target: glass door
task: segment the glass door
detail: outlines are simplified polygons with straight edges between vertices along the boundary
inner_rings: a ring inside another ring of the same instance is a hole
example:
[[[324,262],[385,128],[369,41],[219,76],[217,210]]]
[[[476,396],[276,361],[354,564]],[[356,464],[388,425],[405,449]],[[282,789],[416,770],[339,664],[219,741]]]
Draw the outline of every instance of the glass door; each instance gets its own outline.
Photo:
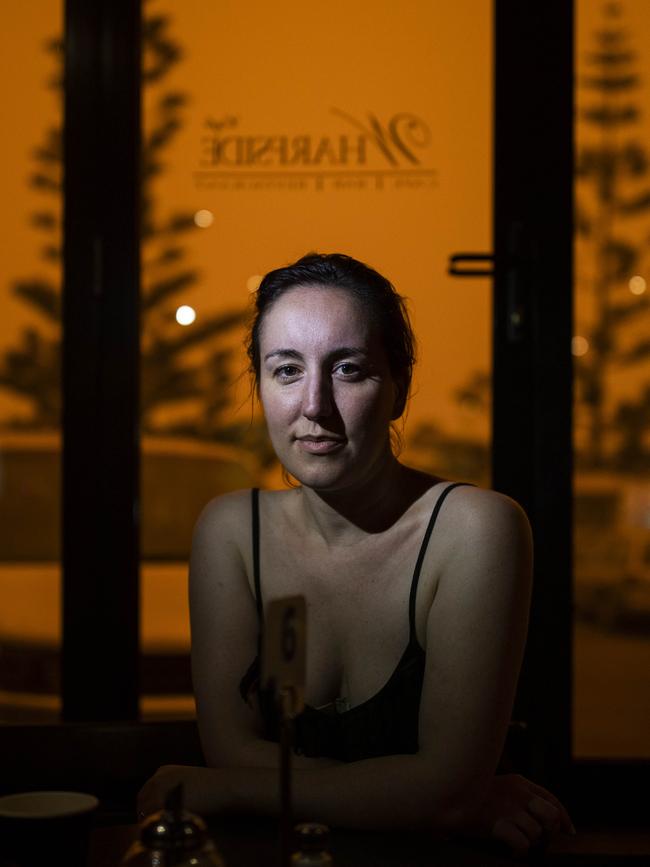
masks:
[[[214,495],[232,488],[283,484],[250,389],[242,343],[252,293],[262,274],[311,250],[348,253],[382,271],[407,298],[419,341],[419,362],[403,437],[405,461],[451,478],[490,484],[491,279],[452,280],[447,271],[451,251],[490,249],[492,201],[492,2],[466,0],[450,5],[425,2],[357,4],[337,0],[324,8],[291,0],[239,4],[162,1],[145,5],[144,153],[145,160],[143,247],[142,512],[144,713],[155,716],[192,711],[187,663],[189,642],[186,585],[191,528],[202,506]]]

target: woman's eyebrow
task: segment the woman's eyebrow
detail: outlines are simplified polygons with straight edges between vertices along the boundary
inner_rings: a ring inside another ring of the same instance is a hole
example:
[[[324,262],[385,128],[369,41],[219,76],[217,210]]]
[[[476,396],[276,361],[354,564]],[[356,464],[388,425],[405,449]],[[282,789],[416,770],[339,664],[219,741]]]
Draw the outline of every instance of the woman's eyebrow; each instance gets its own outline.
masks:
[[[367,356],[368,353],[366,349],[358,347],[351,347],[343,346],[335,349],[328,353],[328,359],[336,359],[348,356]],[[264,356],[264,362],[275,357],[286,357],[299,360],[303,360],[303,355],[295,349],[291,349],[280,348],[271,351]]]
[[[358,347],[340,347],[329,353],[328,357],[332,359],[336,359],[344,357],[355,356],[367,356],[368,352],[366,349]]]
[[[292,358],[302,360],[303,358],[302,354],[296,350],[292,349],[277,349],[267,353],[264,357],[264,362],[271,358],[279,356]]]

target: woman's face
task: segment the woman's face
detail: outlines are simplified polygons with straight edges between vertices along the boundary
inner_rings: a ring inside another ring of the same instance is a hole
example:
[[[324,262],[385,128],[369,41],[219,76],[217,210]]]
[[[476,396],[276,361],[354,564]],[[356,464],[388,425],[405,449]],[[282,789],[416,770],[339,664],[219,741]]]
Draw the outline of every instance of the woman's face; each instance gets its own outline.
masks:
[[[286,291],[265,314],[260,333],[260,393],[273,446],[283,466],[304,485],[323,491],[340,490],[362,484],[381,468],[383,462],[391,459],[389,429],[398,401],[398,389],[391,375],[385,351],[361,304],[345,290],[333,287],[298,287]]]

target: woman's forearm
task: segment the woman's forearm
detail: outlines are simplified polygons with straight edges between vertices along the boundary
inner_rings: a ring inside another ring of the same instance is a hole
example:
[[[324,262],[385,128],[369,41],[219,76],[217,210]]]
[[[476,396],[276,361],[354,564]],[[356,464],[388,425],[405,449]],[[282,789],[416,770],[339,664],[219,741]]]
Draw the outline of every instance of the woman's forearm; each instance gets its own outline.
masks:
[[[239,750],[235,759],[232,764],[241,767],[268,768],[280,768],[280,748],[278,743],[257,738],[252,740]],[[293,770],[309,770],[337,766],[344,763],[333,759],[325,758],[313,758],[291,753],[291,763]],[[215,765],[220,764],[215,761]]]
[[[451,808],[441,789],[432,779],[431,772],[416,755],[398,755],[311,769],[293,768],[292,789],[293,810],[296,820],[322,821],[333,826],[352,827],[359,829],[422,828],[446,834],[458,825],[460,810]],[[221,787],[218,808],[220,812],[250,812],[263,815],[274,815],[280,812],[279,782],[278,771],[270,768],[231,767],[214,770],[215,785]]]
[[[524,854],[533,842],[558,832],[576,833],[565,808],[551,793],[517,774],[495,776],[466,785],[454,794],[449,774],[446,785],[418,755],[384,757],[324,768],[298,769],[293,774],[293,821],[321,821],[330,825],[365,830],[423,830],[440,837],[458,836],[491,837],[502,841],[518,854]],[[138,797],[138,811],[141,818],[161,808],[171,790],[182,784],[186,807],[202,815],[246,812],[261,815],[278,815],[280,811],[280,789],[277,769],[246,767],[208,768],[204,767],[164,766],[145,784]]]

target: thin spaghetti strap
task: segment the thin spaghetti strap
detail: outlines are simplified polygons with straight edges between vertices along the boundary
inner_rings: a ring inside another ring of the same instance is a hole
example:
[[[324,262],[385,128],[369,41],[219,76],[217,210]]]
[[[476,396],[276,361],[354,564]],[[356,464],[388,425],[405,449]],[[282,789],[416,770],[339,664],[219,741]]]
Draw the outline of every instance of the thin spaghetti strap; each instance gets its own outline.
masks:
[[[259,507],[259,488],[252,488],[251,493],[252,498],[251,502],[252,512],[252,545],[254,585],[259,624],[263,624],[263,606],[261,592],[260,569],[260,530]]]
[[[440,495],[436,503],[428,523],[419,552],[413,575],[410,593],[409,604],[409,643],[417,642],[415,623],[416,597],[421,570],[431,535],[443,502],[452,489],[458,487],[472,484],[465,482],[456,482],[447,486]]]

